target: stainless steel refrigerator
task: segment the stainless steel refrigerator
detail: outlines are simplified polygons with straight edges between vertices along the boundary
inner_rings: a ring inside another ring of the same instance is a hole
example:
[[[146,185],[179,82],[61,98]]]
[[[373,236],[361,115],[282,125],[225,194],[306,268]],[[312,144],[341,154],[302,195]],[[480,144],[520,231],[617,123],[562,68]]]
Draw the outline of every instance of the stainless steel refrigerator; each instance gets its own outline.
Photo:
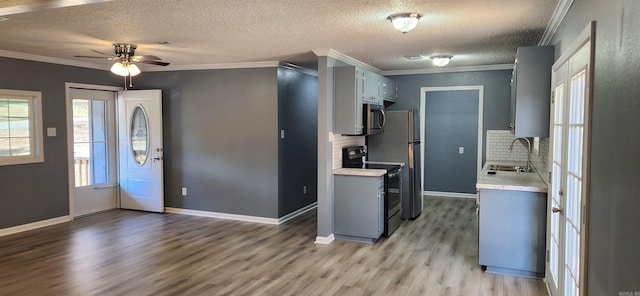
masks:
[[[384,133],[367,137],[368,145],[368,159],[372,161],[401,162],[405,163],[403,170],[403,185],[402,208],[401,219],[416,219],[421,213],[423,205],[421,182],[421,170],[419,120],[417,112],[413,110],[406,110],[402,111],[385,111],[385,118]]]

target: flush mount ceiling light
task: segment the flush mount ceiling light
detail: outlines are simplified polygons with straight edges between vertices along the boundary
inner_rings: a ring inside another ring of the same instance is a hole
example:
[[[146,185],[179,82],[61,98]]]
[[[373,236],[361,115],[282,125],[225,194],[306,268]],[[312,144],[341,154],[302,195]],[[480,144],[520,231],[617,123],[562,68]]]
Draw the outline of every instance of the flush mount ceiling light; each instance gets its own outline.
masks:
[[[440,55],[436,56],[432,56],[430,57],[434,66],[442,67],[448,64],[453,56],[449,55]]]
[[[391,21],[394,28],[401,32],[405,34],[415,28],[421,16],[420,14],[412,12],[413,13],[401,13],[392,15],[387,18]]]

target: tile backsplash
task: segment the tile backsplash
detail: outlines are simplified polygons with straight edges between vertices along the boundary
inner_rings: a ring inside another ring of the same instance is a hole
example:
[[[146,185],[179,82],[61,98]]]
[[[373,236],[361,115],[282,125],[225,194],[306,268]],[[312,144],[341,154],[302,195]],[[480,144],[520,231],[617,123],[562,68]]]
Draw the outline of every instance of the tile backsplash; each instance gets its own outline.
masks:
[[[527,162],[527,145],[525,141],[517,141],[514,146],[511,154],[506,151],[515,137],[512,131],[508,130],[487,130],[487,134],[485,139],[486,145],[486,160],[521,162]],[[531,159],[533,164],[539,172],[541,176],[546,176],[548,171],[549,145],[549,137],[544,138],[540,138],[539,156],[532,152]],[[531,144],[533,150],[533,141]]]

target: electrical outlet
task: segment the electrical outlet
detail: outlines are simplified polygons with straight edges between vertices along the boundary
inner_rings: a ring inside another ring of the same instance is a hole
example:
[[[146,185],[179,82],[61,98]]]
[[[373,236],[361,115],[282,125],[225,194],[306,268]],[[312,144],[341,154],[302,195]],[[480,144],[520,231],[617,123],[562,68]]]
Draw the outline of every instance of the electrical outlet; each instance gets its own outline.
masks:
[[[459,152],[458,150],[459,154],[464,154],[464,147],[459,147]]]
[[[280,138],[283,139],[285,138],[285,130],[281,130],[280,133]]]
[[[187,188],[186,187],[182,187],[182,196],[187,196]]]
[[[307,194],[307,187],[305,184],[303,187],[303,194]]]

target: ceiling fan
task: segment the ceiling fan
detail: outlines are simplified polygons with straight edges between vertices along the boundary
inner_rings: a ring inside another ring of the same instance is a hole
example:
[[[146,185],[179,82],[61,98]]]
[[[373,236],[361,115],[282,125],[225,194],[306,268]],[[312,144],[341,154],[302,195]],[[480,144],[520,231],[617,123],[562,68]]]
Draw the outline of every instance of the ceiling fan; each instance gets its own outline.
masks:
[[[117,75],[125,77],[125,86],[126,84],[126,77],[129,76],[130,78],[141,73],[140,69],[134,63],[152,64],[150,65],[166,66],[170,63],[160,61],[161,58],[151,55],[135,55],[135,51],[137,47],[137,44],[121,43],[113,43],[115,55],[108,54],[95,50],[92,51],[101,55],[102,56],[93,56],[77,55],[73,57],[86,58],[94,58],[111,60],[115,62],[111,68],[111,72]],[[130,88],[131,86],[131,80],[130,82]]]

